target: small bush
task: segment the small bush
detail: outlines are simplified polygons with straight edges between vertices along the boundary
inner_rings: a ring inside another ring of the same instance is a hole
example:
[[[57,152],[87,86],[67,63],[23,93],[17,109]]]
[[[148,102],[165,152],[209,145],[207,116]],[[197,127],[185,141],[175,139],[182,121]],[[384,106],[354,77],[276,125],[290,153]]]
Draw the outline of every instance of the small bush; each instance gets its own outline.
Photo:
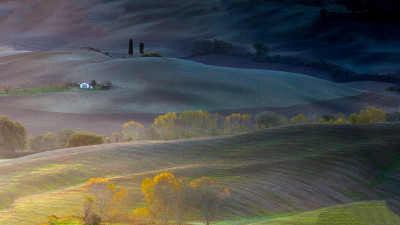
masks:
[[[158,53],[153,53],[155,52],[151,53],[146,53],[141,56],[142,57],[162,57],[162,55]]]
[[[79,132],[75,132],[68,140],[66,147],[75,147],[91,145],[103,144],[104,142],[103,137],[94,133],[84,132],[85,131],[81,131]]]

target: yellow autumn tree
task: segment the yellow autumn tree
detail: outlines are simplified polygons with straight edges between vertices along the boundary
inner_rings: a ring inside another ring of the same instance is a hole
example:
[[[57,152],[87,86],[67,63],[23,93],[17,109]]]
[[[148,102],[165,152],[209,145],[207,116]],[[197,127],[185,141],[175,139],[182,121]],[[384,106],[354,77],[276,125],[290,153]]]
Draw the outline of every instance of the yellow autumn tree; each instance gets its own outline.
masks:
[[[225,133],[229,135],[232,134],[234,134],[242,132],[247,131],[250,129],[251,125],[251,118],[252,118],[250,114],[243,114],[243,115],[239,113],[235,114],[235,113],[230,115],[225,118],[224,129]]]
[[[155,221],[160,211],[160,208],[159,203],[156,198],[155,198],[153,189],[154,183],[153,179],[147,178],[143,180],[141,188],[143,193],[145,197],[144,198],[147,204],[148,205],[139,209],[135,210],[134,215],[138,218],[143,220],[147,220],[150,224],[155,224]]]
[[[208,177],[203,177],[195,181],[190,183],[190,185],[192,192],[193,199],[193,203],[202,213],[206,220],[207,225],[209,225],[212,215],[215,209],[219,207],[229,198],[230,194],[229,189],[225,188],[217,181]]]
[[[88,196],[92,201],[95,208],[102,219],[112,222],[116,220],[122,221],[125,214],[129,199],[129,196],[126,189],[121,188],[118,192],[114,184],[111,183],[108,179],[100,178],[92,178],[86,183],[83,189],[88,195]]]
[[[161,115],[156,118],[155,119],[153,123],[153,127],[159,130],[160,135],[161,139],[168,140],[174,139],[176,134],[177,123],[176,123],[178,118],[177,114],[174,112],[170,112],[164,115]]]
[[[135,210],[132,214],[134,218],[134,224],[149,224],[154,225],[155,223],[155,219],[156,219],[152,212],[150,210],[148,206],[143,206],[145,207],[140,207],[135,209]]]
[[[375,123],[380,122],[386,122],[386,111],[382,109],[377,108],[372,106],[373,107],[368,107],[366,111],[369,116],[370,114],[371,122]]]
[[[119,222],[123,222],[128,216],[127,208],[129,201],[129,196],[127,190],[128,189],[122,188],[119,191],[114,194],[112,201],[112,216],[115,221]]]
[[[129,141],[133,141],[137,140],[137,138],[139,134],[140,131],[144,128],[142,124],[139,123],[134,121],[129,121],[131,122],[124,123],[123,127],[123,131],[122,132],[124,136],[125,140]]]
[[[179,114],[179,122],[183,130],[186,132],[188,137],[195,137],[202,136],[206,135],[210,133],[210,129],[212,129],[214,124],[214,115],[205,111],[200,110],[196,111],[185,111]]]
[[[172,173],[162,173],[155,176],[153,180],[149,179],[145,179],[142,184],[142,190],[145,196],[145,199],[148,203],[150,207],[158,208],[154,211],[159,211],[162,215],[161,219],[163,224],[168,224],[168,213],[170,206],[174,200],[174,189],[176,189],[177,181]]]

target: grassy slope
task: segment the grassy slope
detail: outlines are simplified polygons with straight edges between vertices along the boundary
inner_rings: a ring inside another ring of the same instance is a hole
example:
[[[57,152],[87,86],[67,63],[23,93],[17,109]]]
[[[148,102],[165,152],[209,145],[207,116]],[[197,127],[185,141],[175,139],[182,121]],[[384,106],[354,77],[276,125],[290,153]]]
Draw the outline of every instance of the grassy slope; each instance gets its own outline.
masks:
[[[272,220],[266,220],[249,224],[254,225],[259,225],[263,224],[274,225],[346,225],[360,225],[387,224],[389,225],[400,224],[400,217],[388,209],[384,201],[370,201],[368,202],[362,202],[339,205],[316,210],[292,216],[285,217]]]
[[[0,212],[0,224],[30,224],[34,221],[44,221],[49,214],[64,215],[79,214],[83,198],[80,186],[91,177],[109,177],[120,187],[127,187],[131,197],[130,210],[142,205],[143,197],[140,190],[141,181],[162,171],[169,171],[179,176],[184,176],[193,179],[206,175],[219,180],[232,191],[232,199],[218,214],[217,220],[239,220],[251,217],[272,218],[333,205],[374,199],[389,200],[398,198],[399,177],[394,173],[399,167],[399,151],[398,134],[400,130],[400,124],[376,124],[372,125],[319,125],[287,126],[244,135],[211,139],[199,139],[169,142],[144,142],[129,144],[115,144],[51,151],[0,163],[0,205],[5,211]],[[398,206],[395,202],[390,204],[395,211]],[[196,220],[200,218],[190,216],[189,220]]]

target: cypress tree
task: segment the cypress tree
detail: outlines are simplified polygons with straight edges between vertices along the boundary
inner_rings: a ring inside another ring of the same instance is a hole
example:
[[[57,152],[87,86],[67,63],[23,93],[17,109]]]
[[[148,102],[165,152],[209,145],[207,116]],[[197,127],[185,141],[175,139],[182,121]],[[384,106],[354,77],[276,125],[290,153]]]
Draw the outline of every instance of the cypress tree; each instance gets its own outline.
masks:
[[[129,52],[128,53],[129,55],[133,55],[133,42],[131,38],[129,41]]]
[[[139,46],[140,50],[140,54],[144,54],[144,43],[141,42]]]

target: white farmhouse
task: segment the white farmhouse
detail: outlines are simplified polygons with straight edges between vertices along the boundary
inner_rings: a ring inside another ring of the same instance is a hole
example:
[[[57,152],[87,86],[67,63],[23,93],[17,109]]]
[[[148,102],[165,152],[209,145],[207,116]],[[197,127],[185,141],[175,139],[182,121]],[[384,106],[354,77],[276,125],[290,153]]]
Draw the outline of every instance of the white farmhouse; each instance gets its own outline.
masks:
[[[90,83],[86,82],[85,83],[81,83],[80,86],[81,89],[93,89],[93,87]]]

